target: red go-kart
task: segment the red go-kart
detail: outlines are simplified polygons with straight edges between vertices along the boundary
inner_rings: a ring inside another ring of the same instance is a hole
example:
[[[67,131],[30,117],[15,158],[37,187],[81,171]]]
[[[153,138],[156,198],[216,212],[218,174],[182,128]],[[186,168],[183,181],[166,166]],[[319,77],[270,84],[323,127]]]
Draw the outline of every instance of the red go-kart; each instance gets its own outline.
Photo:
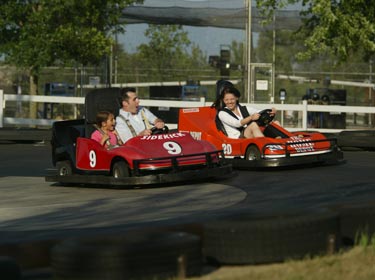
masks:
[[[179,131],[184,132],[189,132],[195,139],[208,141],[214,145],[218,149],[222,149],[227,160],[231,161],[233,168],[272,167],[291,166],[296,165],[316,163],[337,163],[344,162],[343,154],[337,145],[336,139],[329,139],[320,133],[296,132],[292,133],[280,126],[272,122],[272,118],[269,114],[270,110],[265,110],[261,112],[259,124],[264,133],[265,137],[246,139],[231,139],[222,131],[215,120],[216,116],[216,109],[209,107],[180,109],[178,127]]]
[[[53,163],[56,167],[56,173],[46,176],[46,181],[53,182],[81,184],[89,184],[109,186],[125,186],[154,184],[200,180],[232,174],[232,167],[223,160],[223,151],[215,148],[212,144],[206,141],[196,140],[188,133],[174,131],[164,134],[134,137],[123,145],[111,149],[107,149],[94,140],[90,139],[91,133],[93,132],[96,113],[101,110],[110,110],[117,116],[119,109],[119,89],[99,89],[88,93],[85,99],[85,119],[55,122],[52,129],[52,157]]]

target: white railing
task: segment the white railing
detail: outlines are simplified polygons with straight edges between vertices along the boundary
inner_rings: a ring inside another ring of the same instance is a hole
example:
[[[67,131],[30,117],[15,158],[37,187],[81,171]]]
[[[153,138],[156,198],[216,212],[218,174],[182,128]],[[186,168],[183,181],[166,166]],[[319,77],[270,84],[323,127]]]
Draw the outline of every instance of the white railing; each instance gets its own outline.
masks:
[[[313,128],[308,127],[308,112],[327,112],[335,114],[344,113],[348,113],[348,115],[356,115],[375,114],[375,107],[346,106],[334,105],[312,105],[304,101],[300,104],[271,104],[267,103],[261,104],[242,104],[261,109],[274,107],[281,113],[281,122],[283,126],[290,130],[318,130],[322,132],[338,132],[344,129],[335,129]],[[39,95],[35,96],[28,95],[4,94],[2,89],[0,92],[0,115],[0,129],[5,125],[45,126],[50,126],[57,120],[45,119],[34,119],[20,118],[4,117],[4,111],[7,101],[28,102],[48,103],[69,104],[84,104],[84,97],[70,97],[48,96],[43,96]],[[210,106],[212,102],[207,102],[203,97],[199,100],[195,101],[155,100],[142,99],[142,106],[162,107],[183,108],[193,107]],[[284,123],[283,116],[284,116],[283,111],[289,111],[298,112],[298,118],[300,121],[294,126],[288,127],[288,123]],[[177,127],[177,124],[168,124],[172,128]]]

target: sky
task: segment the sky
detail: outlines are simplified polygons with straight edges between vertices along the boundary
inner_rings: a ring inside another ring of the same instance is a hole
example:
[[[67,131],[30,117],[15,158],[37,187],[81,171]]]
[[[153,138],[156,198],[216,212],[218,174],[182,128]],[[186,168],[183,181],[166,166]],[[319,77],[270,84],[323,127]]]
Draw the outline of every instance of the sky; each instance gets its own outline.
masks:
[[[232,41],[245,42],[246,38],[245,34],[245,30],[234,29],[226,28],[208,27],[184,26],[184,30],[188,32],[188,35],[191,42],[197,44],[206,56],[213,55],[218,55],[220,52],[220,45],[230,45]],[[235,8],[244,7],[246,1],[242,0],[144,0],[144,6],[166,7],[171,6],[194,7],[205,7],[228,8]],[[144,35],[144,33],[147,28],[148,24],[128,24],[126,27],[126,33],[119,35],[119,41],[122,42],[126,51],[132,53],[136,52],[138,46],[143,43],[147,43],[147,39]],[[301,5],[291,5],[284,8],[287,9],[298,10]],[[253,44],[256,45],[258,34],[259,33],[253,32]],[[252,0],[252,6],[255,7],[255,0]]]
[[[184,30],[188,32],[188,35],[191,42],[197,44],[200,48],[207,56],[212,55],[218,55],[220,52],[220,45],[230,45],[233,40],[235,40],[242,43],[245,39],[245,31],[243,30],[209,27],[202,27],[184,26]],[[126,51],[132,53],[136,51],[137,46],[143,43],[147,43],[147,39],[144,35],[144,33],[147,28],[147,24],[131,24],[126,26],[126,33],[118,37],[119,41],[123,44]]]
[[[184,26],[184,30],[188,32],[188,35],[191,42],[197,44],[200,48],[207,56],[212,55],[218,55],[220,52],[220,45],[230,45],[232,41],[245,42],[245,30],[231,29],[227,28],[205,27]],[[210,7],[242,7],[244,4],[244,0],[187,0],[183,1],[175,0],[145,0],[143,5],[150,6],[161,6],[182,5],[193,6],[197,3]],[[143,43],[147,43],[147,38],[143,35],[147,27],[147,24],[130,24],[126,26],[126,33],[119,36],[119,41],[123,43],[125,50],[132,53],[136,51],[137,46]]]

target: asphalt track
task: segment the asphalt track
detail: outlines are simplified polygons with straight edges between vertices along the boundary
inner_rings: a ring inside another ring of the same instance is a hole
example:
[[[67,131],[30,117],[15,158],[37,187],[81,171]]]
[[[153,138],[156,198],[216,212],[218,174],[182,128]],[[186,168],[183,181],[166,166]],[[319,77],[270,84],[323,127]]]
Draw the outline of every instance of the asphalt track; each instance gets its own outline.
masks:
[[[44,175],[52,168],[50,145],[42,143],[28,143],[0,142],[0,245],[22,243],[38,240],[56,239],[85,234],[96,234],[100,232],[116,232],[145,227],[153,227],[183,223],[199,222],[231,212],[244,211],[263,214],[287,211],[298,211],[308,208],[315,208],[353,202],[375,201],[375,174],[374,169],[375,151],[343,151],[347,163],[330,166],[310,166],[303,168],[255,171],[236,171],[233,177],[210,182],[153,188],[118,189],[96,188],[83,188],[78,186],[64,187],[45,182]]]
[[[375,174],[374,170],[375,152],[367,151],[345,151],[344,156],[346,160],[345,164],[330,166],[309,166],[305,168],[255,171],[236,171],[233,177],[212,182],[153,188],[122,189],[122,190],[102,188],[63,187],[43,181],[45,173],[52,168],[50,146],[42,143],[5,143],[0,143],[0,226],[1,232],[36,231],[49,231],[116,226],[124,226],[128,227],[151,222],[174,220],[199,220],[214,214],[242,209],[258,212],[281,211],[287,209],[299,209],[356,200],[367,200],[375,198]]]

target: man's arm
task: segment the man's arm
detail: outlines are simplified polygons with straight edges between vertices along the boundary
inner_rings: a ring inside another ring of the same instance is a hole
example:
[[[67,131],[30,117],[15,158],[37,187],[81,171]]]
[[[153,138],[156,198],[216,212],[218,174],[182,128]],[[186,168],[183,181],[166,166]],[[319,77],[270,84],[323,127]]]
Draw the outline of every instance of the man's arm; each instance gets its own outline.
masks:
[[[163,120],[157,117],[150,111],[146,108],[141,109],[144,110],[146,117],[150,123],[156,127],[156,128],[160,129],[164,127],[165,125],[165,124]]]
[[[158,118],[154,121],[154,126],[159,129],[160,129],[164,128],[165,124],[164,121]]]

